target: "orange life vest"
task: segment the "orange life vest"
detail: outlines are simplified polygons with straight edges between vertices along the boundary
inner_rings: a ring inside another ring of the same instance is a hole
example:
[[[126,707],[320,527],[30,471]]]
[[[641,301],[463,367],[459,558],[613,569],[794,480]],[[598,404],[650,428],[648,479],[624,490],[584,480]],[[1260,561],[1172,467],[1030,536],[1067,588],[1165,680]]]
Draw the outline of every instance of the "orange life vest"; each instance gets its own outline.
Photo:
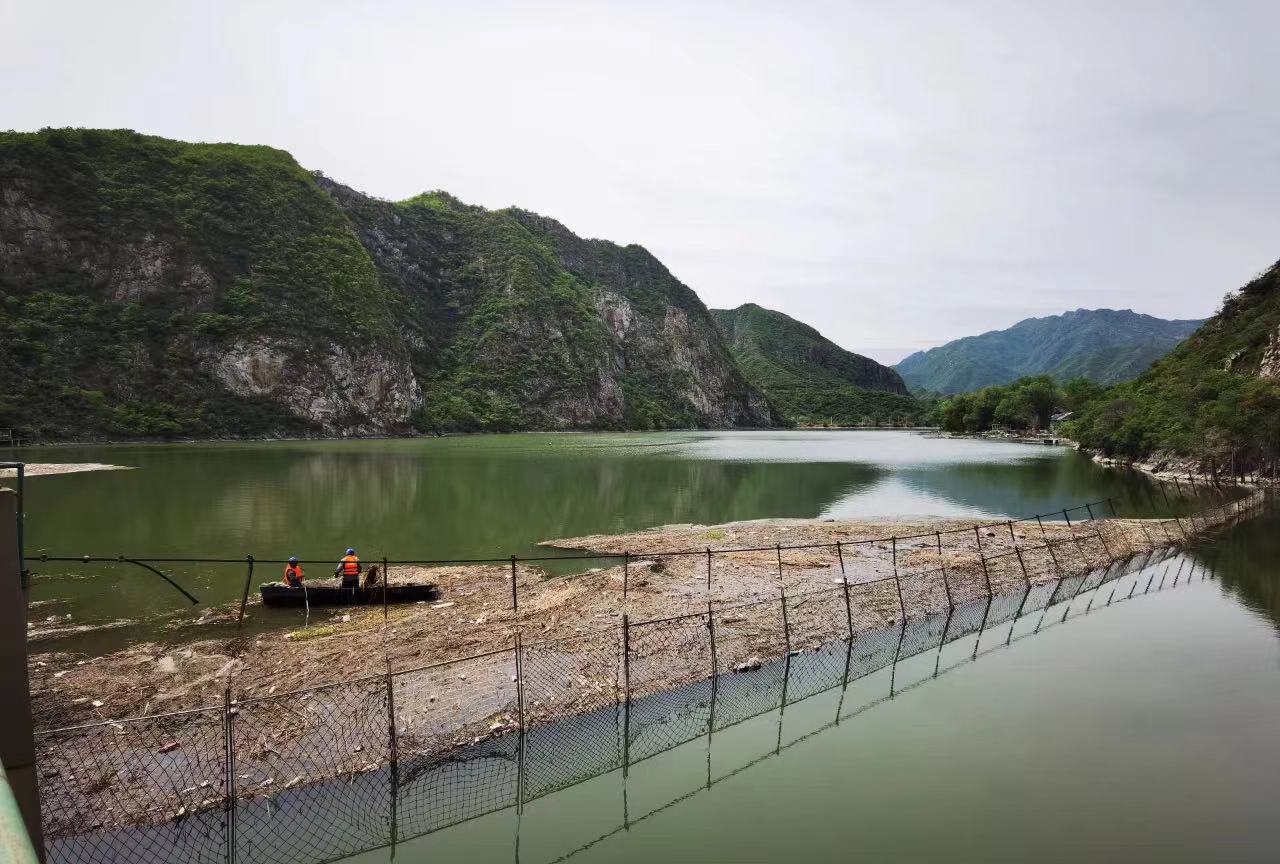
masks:
[[[343,574],[347,576],[355,576],[359,574],[359,560],[357,556],[353,555],[346,555],[341,560]]]
[[[305,577],[302,568],[298,565],[287,565],[284,572],[284,584],[296,587],[301,584]]]

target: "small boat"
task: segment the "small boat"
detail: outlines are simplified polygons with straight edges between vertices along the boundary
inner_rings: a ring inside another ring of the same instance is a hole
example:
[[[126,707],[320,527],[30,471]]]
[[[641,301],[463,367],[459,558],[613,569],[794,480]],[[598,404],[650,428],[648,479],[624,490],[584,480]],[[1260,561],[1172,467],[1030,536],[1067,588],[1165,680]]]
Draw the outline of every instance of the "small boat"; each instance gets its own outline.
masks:
[[[382,584],[352,588],[343,588],[337,585],[320,584],[316,585],[308,584],[299,588],[290,587],[278,582],[261,584],[260,589],[262,601],[267,606],[294,606],[301,607],[308,603],[313,606],[354,605],[381,605],[384,601]],[[439,590],[435,584],[402,584],[391,584],[386,589],[385,603],[405,603],[438,600]]]

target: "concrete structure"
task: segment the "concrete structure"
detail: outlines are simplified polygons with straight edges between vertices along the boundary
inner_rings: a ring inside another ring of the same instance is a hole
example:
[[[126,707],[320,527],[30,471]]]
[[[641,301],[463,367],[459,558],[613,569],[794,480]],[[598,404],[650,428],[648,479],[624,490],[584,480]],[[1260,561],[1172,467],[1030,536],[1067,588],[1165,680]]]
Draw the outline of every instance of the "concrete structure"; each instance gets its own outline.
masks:
[[[39,793],[34,761],[34,744],[27,662],[26,630],[27,590],[23,583],[21,571],[18,520],[18,496],[11,489],[0,489],[0,758],[34,848],[42,851]]]

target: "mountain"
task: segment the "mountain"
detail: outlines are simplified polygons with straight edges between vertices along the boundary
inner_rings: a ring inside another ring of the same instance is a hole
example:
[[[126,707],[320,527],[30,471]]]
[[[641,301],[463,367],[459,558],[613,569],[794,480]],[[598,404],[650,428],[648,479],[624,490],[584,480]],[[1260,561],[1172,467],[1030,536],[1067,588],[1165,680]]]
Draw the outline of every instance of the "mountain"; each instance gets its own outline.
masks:
[[[1181,456],[1195,470],[1216,474],[1254,470],[1275,476],[1280,461],[1280,261],[1223,302],[1222,310],[1137,379],[1115,386],[1090,402],[1068,426],[1068,433],[1085,448],[1113,457],[1163,460]]]
[[[711,310],[713,318],[745,376],[794,422],[808,425],[828,423],[847,425],[919,421],[922,411],[920,404],[909,394],[899,374],[866,357],[845,350],[820,334],[817,330],[782,313],[746,303],[733,310]]]
[[[1203,322],[1190,320],[1165,320],[1127,310],[1076,310],[1060,315],[1026,319],[1007,329],[959,339],[930,350],[911,354],[894,367],[912,389],[948,394],[966,392],[997,384],[1006,384],[1023,377],[1046,374],[1063,381],[1080,376],[1107,385],[1134,378],[1196,329]]]
[[[437,191],[399,202],[375,200],[301,168],[288,153],[266,147],[183,143],[124,131],[48,130],[0,134],[0,319],[7,347],[0,355],[0,427],[13,426],[35,439],[165,436],[217,437],[404,433],[408,431],[769,426],[781,420],[740,372],[699,298],[643,248],[581,239],[553,220],[519,209],[487,211]]]

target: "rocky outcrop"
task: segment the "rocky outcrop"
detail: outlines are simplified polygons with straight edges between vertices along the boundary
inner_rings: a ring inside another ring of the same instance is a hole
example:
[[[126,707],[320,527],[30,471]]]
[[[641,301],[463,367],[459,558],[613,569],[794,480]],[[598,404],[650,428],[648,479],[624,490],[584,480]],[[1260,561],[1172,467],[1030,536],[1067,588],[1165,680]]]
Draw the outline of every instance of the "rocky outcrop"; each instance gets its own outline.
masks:
[[[1280,381],[1280,327],[1277,327],[1272,333],[1262,355],[1257,373],[1259,377]]]
[[[404,330],[427,406],[425,426],[492,428],[485,415],[520,428],[549,429],[771,426],[778,421],[766,401],[742,376],[697,296],[643,248],[580,238],[554,220],[521,210],[490,211],[465,205],[445,193],[431,193],[397,204],[374,200],[323,177],[319,181],[345,213],[384,279],[410,302]]]

